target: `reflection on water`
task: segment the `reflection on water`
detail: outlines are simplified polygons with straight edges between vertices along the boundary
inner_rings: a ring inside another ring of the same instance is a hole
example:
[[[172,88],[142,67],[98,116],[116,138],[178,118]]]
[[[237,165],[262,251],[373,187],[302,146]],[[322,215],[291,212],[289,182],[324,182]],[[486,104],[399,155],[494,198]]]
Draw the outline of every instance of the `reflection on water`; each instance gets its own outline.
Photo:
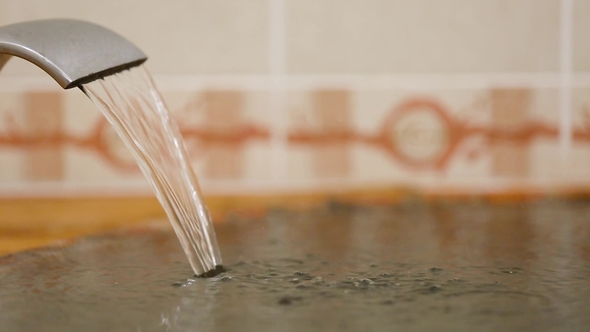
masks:
[[[583,202],[544,201],[539,203],[489,206],[481,203],[424,205],[417,203],[397,206],[364,208],[331,204],[322,209],[306,212],[272,211],[262,220],[231,219],[218,226],[218,237],[229,271],[211,279],[194,278],[173,232],[152,230],[105,236],[84,240],[70,247],[35,251],[0,258],[0,325],[3,331],[100,331],[316,331],[391,330],[396,327],[404,331],[442,330],[455,331],[586,331],[590,323],[590,205]]]

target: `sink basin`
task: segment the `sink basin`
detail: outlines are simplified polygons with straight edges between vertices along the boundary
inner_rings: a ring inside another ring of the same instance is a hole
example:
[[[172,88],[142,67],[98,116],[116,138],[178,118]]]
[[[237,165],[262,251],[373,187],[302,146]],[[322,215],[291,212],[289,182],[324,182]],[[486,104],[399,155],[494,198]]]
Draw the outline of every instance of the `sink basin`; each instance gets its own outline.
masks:
[[[216,228],[227,272],[212,278],[195,278],[173,232],[167,227],[147,227],[84,238],[69,244],[22,252],[0,258],[0,323],[3,331],[244,331],[541,331],[586,331],[590,323],[590,216],[590,203],[581,201],[547,200],[523,204],[445,203],[428,204],[420,202],[375,206],[332,204],[305,211],[271,210],[262,218],[229,217]]]

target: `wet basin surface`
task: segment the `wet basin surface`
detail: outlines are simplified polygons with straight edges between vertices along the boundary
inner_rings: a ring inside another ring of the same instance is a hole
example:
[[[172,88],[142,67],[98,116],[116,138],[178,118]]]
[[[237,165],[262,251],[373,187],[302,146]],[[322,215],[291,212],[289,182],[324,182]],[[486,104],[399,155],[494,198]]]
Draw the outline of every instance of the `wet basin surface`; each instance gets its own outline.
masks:
[[[590,202],[543,201],[536,203],[491,206],[479,203],[427,205],[412,203],[388,207],[356,207],[331,204],[322,209],[306,212],[272,211],[262,219],[230,218],[216,228],[227,272],[208,279],[194,278],[174,234],[168,229],[154,229],[113,234],[84,239],[69,246],[30,251],[0,258],[0,325],[3,331],[421,331],[587,331],[590,327]]]

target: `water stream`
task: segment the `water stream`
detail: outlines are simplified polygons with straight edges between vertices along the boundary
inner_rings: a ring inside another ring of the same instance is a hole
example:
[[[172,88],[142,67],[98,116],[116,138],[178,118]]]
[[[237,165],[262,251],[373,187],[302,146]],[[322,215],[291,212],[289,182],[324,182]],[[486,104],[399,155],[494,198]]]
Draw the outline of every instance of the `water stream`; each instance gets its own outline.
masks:
[[[102,112],[134,157],[143,174],[147,178],[169,219],[195,274],[200,275],[213,270],[222,265],[222,260],[213,226],[201,193],[197,179],[190,164],[184,143],[176,124],[172,118],[149,73],[143,65],[84,85],[80,87]]]

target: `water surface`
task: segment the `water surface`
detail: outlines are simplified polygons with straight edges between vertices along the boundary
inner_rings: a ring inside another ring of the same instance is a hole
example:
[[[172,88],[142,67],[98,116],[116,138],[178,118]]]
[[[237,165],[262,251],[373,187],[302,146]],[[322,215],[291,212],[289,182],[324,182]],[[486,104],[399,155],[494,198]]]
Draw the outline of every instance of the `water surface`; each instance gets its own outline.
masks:
[[[587,331],[590,324],[590,203],[582,202],[545,201],[537,203],[491,206],[479,203],[426,205],[415,203],[386,207],[358,207],[333,204],[308,212],[271,211],[264,218],[250,219],[234,216],[217,226],[218,240],[229,271],[210,279],[195,278],[172,230],[158,229],[113,234],[86,239],[68,247],[30,251],[0,258],[0,325],[4,331],[393,331]]]

